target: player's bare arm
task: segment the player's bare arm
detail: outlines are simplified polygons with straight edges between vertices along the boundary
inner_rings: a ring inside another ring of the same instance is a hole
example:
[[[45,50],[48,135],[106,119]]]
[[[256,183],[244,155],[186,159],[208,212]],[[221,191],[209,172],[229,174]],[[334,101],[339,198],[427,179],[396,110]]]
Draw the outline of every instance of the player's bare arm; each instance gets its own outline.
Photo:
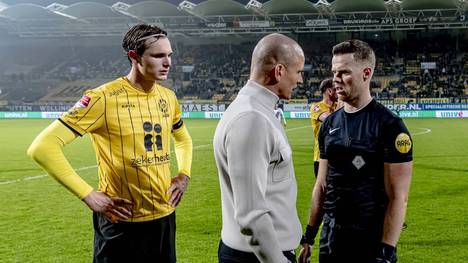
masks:
[[[399,239],[405,216],[412,173],[413,161],[400,163],[384,163],[384,180],[386,193],[389,199],[389,204],[386,211],[384,223],[382,242],[395,247]]]
[[[298,259],[298,263],[307,263],[312,253],[312,247],[316,235],[323,218],[323,203],[325,198],[326,184],[326,179],[328,171],[328,160],[324,159],[320,159],[319,172],[314,187],[312,194],[311,206],[309,220],[304,238],[301,242],[302,248]]]

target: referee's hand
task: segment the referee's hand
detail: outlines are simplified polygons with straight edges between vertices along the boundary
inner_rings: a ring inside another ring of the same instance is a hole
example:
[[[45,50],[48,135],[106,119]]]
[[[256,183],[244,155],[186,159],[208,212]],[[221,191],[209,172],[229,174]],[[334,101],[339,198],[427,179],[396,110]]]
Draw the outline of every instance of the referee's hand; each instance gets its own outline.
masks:
[[[170,196],[169,203],[172,207],[176,207],[179,203],[180,202],[189,182],[189,178],[188,176],[183,174],[179,174],[178,176],[172,178],[171,181],[171,185],[169,189],[168,188],[168,193]]]
[[[92,191],[89,195],[86,196],[83,200],[88,206],[91,210],[95,212],[100,213],[113,223],[115,223],[120,220],[126,220],[132,216],[131,208],[132,206],[132,202],[126,199],[118,197],[111,197],[104,193],[96,191]]]
[[[302,246],[302,250],[301,248],[300,253],[298,259],[298,263],[310,263],[310,259],[312,252],[312,246],[306,243],[303,243]]]

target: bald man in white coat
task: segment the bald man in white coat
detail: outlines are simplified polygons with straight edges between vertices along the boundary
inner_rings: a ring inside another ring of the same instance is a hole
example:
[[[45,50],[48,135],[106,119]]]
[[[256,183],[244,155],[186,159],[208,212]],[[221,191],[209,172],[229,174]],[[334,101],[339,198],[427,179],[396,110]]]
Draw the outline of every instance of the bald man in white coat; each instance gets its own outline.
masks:
[[[279,99],[290,99],[293,89],[299,84],[303,82],[302,75],[304,64],[304,53],[296,41],[284,35],[275,33],[268,35],[261,39],[253,51],[250,78],[246,85],[241,89],[237,97],[225,112],[216,129],[214,140],[214,151],[220,182],[222,202],[222,230],[218,253],[219,262],[224,263],[240,262],[245,263],[278,263],[297,262],[293,251],[299,244],[301,237],[301,228],[296,209],[297,190],[291,149],[283,127],[274,114],[274,108]]]

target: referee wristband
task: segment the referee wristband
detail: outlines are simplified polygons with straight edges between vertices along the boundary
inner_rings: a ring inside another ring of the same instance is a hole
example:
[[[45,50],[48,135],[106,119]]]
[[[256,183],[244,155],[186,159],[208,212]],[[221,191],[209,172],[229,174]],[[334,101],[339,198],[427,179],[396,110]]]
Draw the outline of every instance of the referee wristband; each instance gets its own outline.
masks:
[[[397,261],[396,248],[397,247],[392,246],[382,242],[380,245],[378,253],[377,259],[386,261],[387,262],[393,263]]]
[[[307,225],[306,228],[305,234],[303,235],[301,240],[301,244],[308,243],[306,244],[313,245],[315,242],[315,238],[318,232],[319,228],[319,227]]]

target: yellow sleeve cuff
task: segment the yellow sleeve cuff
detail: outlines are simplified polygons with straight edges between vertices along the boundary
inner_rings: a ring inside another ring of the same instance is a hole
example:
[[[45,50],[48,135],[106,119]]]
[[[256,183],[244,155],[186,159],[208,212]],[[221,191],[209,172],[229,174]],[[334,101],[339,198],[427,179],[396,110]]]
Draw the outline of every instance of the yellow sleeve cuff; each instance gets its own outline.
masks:
[[[77,135],[59,121],[55,121],[40,133],[35,139],[27,151],[27,154],[39,164],[51,176],[63,185],[70,191],[81,199],[85,197],[94,190],[94,189],[78,175],[71,166],[63,154],[63,147],[75,139]]]

